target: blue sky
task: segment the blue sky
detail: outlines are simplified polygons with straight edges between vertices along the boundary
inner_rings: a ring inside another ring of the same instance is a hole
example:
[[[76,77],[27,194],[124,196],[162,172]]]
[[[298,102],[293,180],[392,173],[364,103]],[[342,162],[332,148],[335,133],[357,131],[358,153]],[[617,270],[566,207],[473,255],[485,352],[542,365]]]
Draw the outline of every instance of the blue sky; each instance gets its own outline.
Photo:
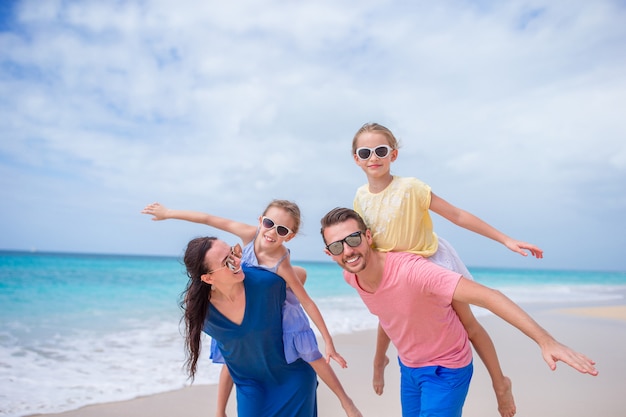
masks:
[[[157,200],[170,207],[198,210],[253,223],[271,198],[295,200],[303,209],[303,233],[289,244],[294,260],[324,260],[318,220],[333,206],[351,206],[355,189],[366,179],[349,154],[352,135],[363,123],[375,121],[390,127],[403,144],[393,173],[423,179],[442,198],[473,213],[515,238],[535,243],[546,251],[543,261],[518,256],[498,244],[434,217],[436,230],[454,245],[469,266],[626,270],[626,119],[626,9],[622,1],[417,1],[217,2],[200,0],[166,1],[2,1],[0,12],[0,249],[167,255],[180,255],[189,238],[210,233],[234,241],[228,236],[200,226],[173,221],[155,223],[139,212],[146,204]]]

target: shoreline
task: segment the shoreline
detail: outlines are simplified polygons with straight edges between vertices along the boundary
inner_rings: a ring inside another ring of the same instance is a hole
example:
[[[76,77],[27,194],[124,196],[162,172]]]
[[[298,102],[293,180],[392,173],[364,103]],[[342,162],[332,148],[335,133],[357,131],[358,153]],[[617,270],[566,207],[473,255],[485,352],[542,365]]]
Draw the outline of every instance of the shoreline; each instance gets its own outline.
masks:
[[[511,326],[495,316],[479,317],[480,321],[493,339],[505,374],[511,378],[519,417],[549,415],[553,417],[600,415],[607,417],[622,417],[626,411],[626,400],[622,392],[626,376],[626,305],[618,305],[591,307],[555,308],[553,304],[549,310],[530,311],[531,315],[561,342],[594,359],[600,372],[597,377],[581,374],[562,363],[558,363],[556,372],[551,371],[544,362],[536,344]],[[348,360],[348,369],[333,367],[344,387],[365,416],[401,416],[399,394],[399,371],[393,346],[389,350],[390,363],[385,374],[385,391],[382,396],[375,395],[371,386],[371,362],[373,358],[376,330],[367,330],[334,336],[338,351]],[[122,401],[85,406],[76,410],[52,414],[35,414],[27,417],[117,417],[121,415],[139,417],[169,417],[183,413],[188,417],[205,417],[214,413],[217,384],[205,385],[194,385],[177,390]],[[474,353],[474,374],[464,409],[464,417],[498,417],[496,401],[487,372],[479,358]],[[320,381],[318,389],[318,415],[325,417],[346,416],[334,394]],[[227,410],[229,416],[236,416],[235,397],[233,393]]]

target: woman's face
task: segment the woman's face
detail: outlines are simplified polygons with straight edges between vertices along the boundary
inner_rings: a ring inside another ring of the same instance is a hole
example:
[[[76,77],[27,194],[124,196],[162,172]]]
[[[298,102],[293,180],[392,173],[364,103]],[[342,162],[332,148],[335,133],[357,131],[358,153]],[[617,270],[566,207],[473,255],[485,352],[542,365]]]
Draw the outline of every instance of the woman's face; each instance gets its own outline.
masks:
[[[216,240],[210,249],[206,252],[204,260],[208,270],[207,274],[202,275],[202,279],[206,282],[213,285],[221,283],[234,282],[242,280],[244,276],[241,266],[241,246],[237,244],[231,247],[227,243],[220,240]]]

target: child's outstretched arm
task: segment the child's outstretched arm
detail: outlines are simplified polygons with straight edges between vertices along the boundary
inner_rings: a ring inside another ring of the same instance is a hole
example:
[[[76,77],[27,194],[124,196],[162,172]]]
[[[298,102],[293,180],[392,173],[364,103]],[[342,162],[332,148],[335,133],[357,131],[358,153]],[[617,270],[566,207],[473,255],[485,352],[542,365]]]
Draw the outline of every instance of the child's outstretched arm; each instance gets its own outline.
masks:
[[[236,235],[246,244],[253,239],[257,229],[256,226],[251,225],[220,217],[201,212],[185,210],[178,210],[170,209],[157,202],[146,206],[141,212],[143,214],[153,215],[152,221],[157,221],[169,219],[174,219],[183,220],[196,223],[204,224]]]
[[[298,299],[303,308],[319,330],[324,340],[326,349],[326,360],[328,363],[332,357],[342,368],[346,368],[347,364],[345,360],[335,349],[332,338],[327,328],[324,320],[317,306],[305,290],[294,269],[290,264],[289,255],[281,264],[278,271],[278,275],[282,277]]]
[[[543,258],[543,250],[532,244],[516,240],[506,235],[474,215],[451,204],[431,192],[431,197],[430,210],[440,215],[455,224],[466,229],[496,241],[504,245],[511,250],[520,254],[527,257],[527,250],[533,256],[537,258]]]
[[[576,352],[559,342],[515,303],[499,291],[484,286],[472,280],[461,277],[453,295],[453,300],[475,305],[489,310],[521,331],[537,343],[541,349],[543,358],[552,371],[556,369],[556,362],[562,361],[580,372],[595,376],[599,373],[595,367],[595,362],[583,354]]]

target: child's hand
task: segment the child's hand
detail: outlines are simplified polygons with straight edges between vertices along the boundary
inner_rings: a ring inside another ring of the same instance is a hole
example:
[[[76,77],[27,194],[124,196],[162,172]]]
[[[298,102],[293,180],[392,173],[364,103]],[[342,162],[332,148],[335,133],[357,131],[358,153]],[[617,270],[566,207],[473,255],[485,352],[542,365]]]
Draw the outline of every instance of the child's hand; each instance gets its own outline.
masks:
[[[343,368],[347,368],[348,367],[348,363],[339,353],[335,352],[329,354],[327,350],[326,355],[326,363],[330,363],[330,360],[333,359]]]
[[[528,243],[511,239],[504,242],[505,246],[511,250],[520,254],[523,256],[527,256],[528,255],[525,250],[529,251],[532,255],[538,259],[543,258],[543,250],[536,246]]]
[[[384,374],[385,368],[390,362],[388,357],[384,354],[384,360],[381,362],[374,359],[373,382],[373,388],[375,392],[379,396],[383,394],[384,386],[385,385],[384,380]]]
[[[327,344],[326,353],[326,362],[330,364],[330,359],[332,359],[336,361],[342,368],[347,368],[347,363],[343,357],[337,352],[335,350],[333,346]]]
[[[569,348],[554,340],[553,340],[541,347],[542,349],[542,355],[551,370],[556,370],[556,361],[561,361],[567,364],[581,373],[597,376],[598,372],[595,366],[595,362],[586,356]]]
[[[163,220],[167,218],[166,215],[168,209],[164,206],[157,202],[150,204],[144,208],[141,212],[143,214],[147,214],[155,216],[151,219],[154,221]]]

